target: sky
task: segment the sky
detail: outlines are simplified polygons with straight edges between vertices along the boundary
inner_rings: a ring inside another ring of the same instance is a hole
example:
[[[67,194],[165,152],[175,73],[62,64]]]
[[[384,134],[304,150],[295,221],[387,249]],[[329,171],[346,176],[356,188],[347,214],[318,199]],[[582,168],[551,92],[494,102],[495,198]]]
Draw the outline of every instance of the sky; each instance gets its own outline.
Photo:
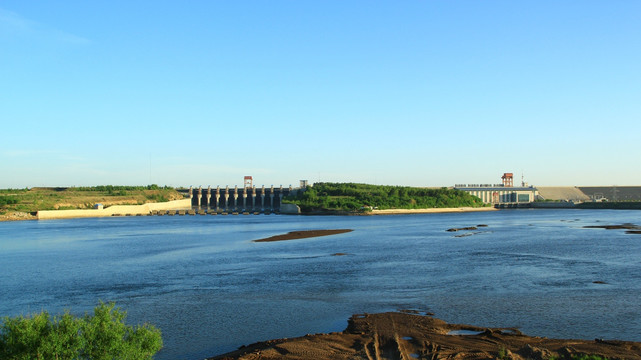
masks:
[[[299,180],[415,186],[449,186],[466,183],[500,183],[500,176],[507,171],[535,186],[641,185],[641,0],[592,1],[375,1],[44,1],[0,0],[0,188],[111,185],[226,186],[243,185],[243,176],[251,175],[256,186],[297,186]]]

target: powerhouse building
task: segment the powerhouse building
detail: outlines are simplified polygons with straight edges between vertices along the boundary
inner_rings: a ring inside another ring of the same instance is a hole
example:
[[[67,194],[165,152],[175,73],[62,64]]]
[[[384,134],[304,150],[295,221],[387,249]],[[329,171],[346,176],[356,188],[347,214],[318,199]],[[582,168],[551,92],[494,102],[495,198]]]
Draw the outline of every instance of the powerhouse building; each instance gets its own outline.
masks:
[[[524,183],[519,188],[513,185],[513,173],[505,173],[502,177],[502,184],[459,184],[455,185],[455,189],[461,190],[479,198],[485,203],[499,205],[525,204],[534,202],[539,194],[537,189]]]

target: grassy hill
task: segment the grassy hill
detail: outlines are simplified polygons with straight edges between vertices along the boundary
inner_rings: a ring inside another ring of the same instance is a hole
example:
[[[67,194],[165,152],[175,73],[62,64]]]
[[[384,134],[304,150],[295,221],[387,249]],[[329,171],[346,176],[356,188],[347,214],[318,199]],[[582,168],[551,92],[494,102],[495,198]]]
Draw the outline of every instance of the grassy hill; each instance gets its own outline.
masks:
[[[302,212],[366,212],[373,208],[382,209],[416,209],[437,208],[482,207],[486,206],[480,199],[460,190],[443,188],[420,188],[396,186],[385,186],[350,183],[318,183],[292,196],[287,197],[284,202],[294,203],[300,207]]]
[[[15,212],[28,213],[34,213],[40,210],[71,209],[83,209],[90,208],[97,203],[101,203],[105,206],[127,204],[142,204],[150,202],[164,202],[184,198],[175,188],[161,187],[155,185],[143,186],[120,186],[104,185],[106,186],[84,187],[53,188],[9,189],[0,190],[0,216]]]

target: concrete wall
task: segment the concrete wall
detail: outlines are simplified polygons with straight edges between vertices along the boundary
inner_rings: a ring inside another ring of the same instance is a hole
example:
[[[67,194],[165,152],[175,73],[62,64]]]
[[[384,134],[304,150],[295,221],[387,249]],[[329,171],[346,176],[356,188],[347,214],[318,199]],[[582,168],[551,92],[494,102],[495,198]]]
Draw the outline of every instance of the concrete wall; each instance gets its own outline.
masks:
[[[300,207],[294,204],[285,203],[280,205],[280,212],[283,214],[300,214],[301,212]]]
[[[579,187],[577,188],[592,200],[593,199],[605,198],[609,201],[641,201],[641,186],[607,186],[605,187]]]
[[[575,204],[572,202],[536,202],[531,204],[531,207],[536,208],[575,208]]]
[[[178,200],[160,203],[149,203],[141,205],[114,205],[104,209],[60,210],[50,210],[38,211],[37,216],[38,220],[51,219],[85,218],[88,217],[107,217],[119,214],[124,215],[130,214],[133,215],[147,215],[156,210],[180,210],[191,209],[191,199]]]

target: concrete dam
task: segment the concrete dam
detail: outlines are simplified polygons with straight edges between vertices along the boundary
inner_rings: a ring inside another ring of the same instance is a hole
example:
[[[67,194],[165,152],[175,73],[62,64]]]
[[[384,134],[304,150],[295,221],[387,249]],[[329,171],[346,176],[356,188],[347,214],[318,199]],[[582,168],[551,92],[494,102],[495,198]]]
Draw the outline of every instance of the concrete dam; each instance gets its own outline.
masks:
[[[214,188],[189,188],[189,196],[191,200],[192,209],[208,210],[219,212],[278,212],[281,210],[282,198],[296,191],[292,187],[284,188],[281,186],[276,188],[272,186],[268,188],[263,187],[257,189],[255,186],[239,188],[236,186],[232,188],[227,187],[223,188],[218,187]]]

